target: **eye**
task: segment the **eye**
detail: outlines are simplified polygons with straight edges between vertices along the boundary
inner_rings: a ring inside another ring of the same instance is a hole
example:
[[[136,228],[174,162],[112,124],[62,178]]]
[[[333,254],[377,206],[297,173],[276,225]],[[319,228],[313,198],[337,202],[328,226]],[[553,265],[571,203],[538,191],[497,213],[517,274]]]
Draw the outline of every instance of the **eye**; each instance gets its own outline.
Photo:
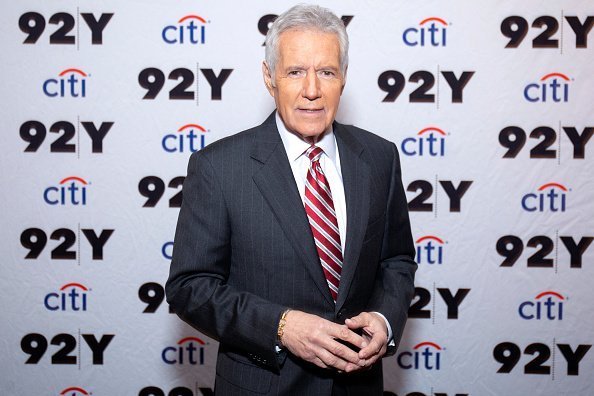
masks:
[[[286,74],[290,77],[298,77],[302,76],[304,72],[301,70],[291,70]]]
[[[331,78],[335,76],[336,74],[334,71],[330,70],[322,70],[319,72],[319,76],[322,77],[327,78]]]

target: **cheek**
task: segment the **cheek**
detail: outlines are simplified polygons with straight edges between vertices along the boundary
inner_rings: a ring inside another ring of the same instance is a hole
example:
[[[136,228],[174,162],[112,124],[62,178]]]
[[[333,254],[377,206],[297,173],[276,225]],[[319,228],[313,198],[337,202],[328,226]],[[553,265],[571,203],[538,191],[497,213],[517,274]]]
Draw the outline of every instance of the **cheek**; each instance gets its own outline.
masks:
[[[297,101],[299,97],[298,93],[296,93],[292,91],[285,91],[280,93],[279,100],[284,107],[290,108],[294,107],[295,103],[297,103]]]
[[[328,98],[332,98],[332,101],[338,101],[342,93],[343,88],[342,84],[336,81],[335,81],[327,87],[326,93]]]
[[[327,97],[328,103],[330,106],[334,107],[335,111],[340,101],[341,91],[343,91],[339,88],[340,89],[333,89],[329,94]]]

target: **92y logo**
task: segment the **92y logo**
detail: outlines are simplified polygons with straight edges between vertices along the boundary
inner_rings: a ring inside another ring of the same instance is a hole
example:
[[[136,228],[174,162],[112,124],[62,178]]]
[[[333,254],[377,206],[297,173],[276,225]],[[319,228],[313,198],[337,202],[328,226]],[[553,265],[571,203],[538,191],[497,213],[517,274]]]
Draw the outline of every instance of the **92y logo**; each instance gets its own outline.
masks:
[[[575,238],[572,236],[560,236],[554,240],[546,235],[539,235],[529,238],[526,244],[526,248],[536,249],[524,262],[528,268],[557,268],[559,261],[558,254],[562,251],[559,240],[569,255],[569,264],[570,268],[582,268],[583,257],[594,239],[592,236],[586,236]],[[523,239],[515,235],[506,235],[499,238],[496,243],[496,250],[504,259],[500,264],[501,267],[511,267],[518,263],[525,249]],[[555,257],[550,256],[554,249]]]
[[[77,44],[77,37],[80,42],[80,37],[70,33],[75,29],[78,18],[68,13],[62,12],[54,14],[46,21],[45,17],[41,14],[36,12],[27,12],[20,16],[18,24],[21,31],[27,35],[22,44],[35,44],[43,34],[48,23],[51,25],[57,25],[57,29],[49,36],[49,44],[70,45]],[[95,45],[99,45],[103,44],[103,34],[104,30],[114,14],[112,13],[102,13],[97,17],[92,13],[78,13],[76,16],[80,15],[91,33],[91,44]]]
[[[185,68],[176,68],[168,74],[167,79],[179,81],[179,83],[169,90],[168,98],[171,100],[195,100],[198,106],[199,78],[198,69],[196,75],[192,70]],[[142,69],[138,76],[138,84],[147,91],[142,100],[155,100],[164,87],[166,82],[165,73],[160,69],[153,67]],[[211,88],[210,95],[210,100],[222,100],[222,87],[234,69],[223,69],[217,74],[211,69],[204,69],[200,68],[199,70],[202,74]],[[195,90],[191,89],[195,83]]]
[[[77,136],[77,129],[74,123],[66,121],[58,121],[49,126],[49,132],[57,135],[50,145],[50,152],[55,153],[73,153],[78,152],[77,147],[78,143],[71,142]],[[42,122],[35,120],[30,120],[23,123],[19,130],[19,134],[22,140],[28,144],[23,152],[37,152],[45,141],[48,134],[48,129]],[[91,121],[82,121],[80,123],[91,140],[92,145],[91,150],[92,153],[103,153],[103,142],[105,137],[115,123],[111,121],[102,122],[97,125]]]
[[[530,149],[529,158],[534,159],[561,159],[561,151],[554,148],[551,148],[555,142],[563,136],[560,131],[558,134],[552,127],[544,126],[540,126],[532,130],[528,135],[521,127],[515,126],[509,126],[502,129],[499,134],[499,142],[501,146],[507,149],[506,153],[501,157],[506,158],[516,158],[526,144],[528,138],[539,142]],[[565,126],[561,128],[569,140],[573,147],[571,159],[585,159],[586,146],[594,133],[594,127],[584,127],[580,133],[577,128],[572,126]]]
[[[523,354],[532,356],[537,355],[524,365],[524,374],[549,375],[555,371],[556,366],[560,365],[562,361],[561,357],[565,360],[566,366],[566,375],[571,376],[575,376],[579,375],[579,367],[580,363],[592,345],[588,344],[581,344],[574,348],[569,344],[560,344],[554,343],[553,348],[543,343],[531,343],[524,348]],[[511,372],[521,360],[522,356],[522,350],[518,345],[512,342],[502,342],[495,346],[493,352],[494,359],[501,365],[497,372],[506,374]],[[556,348],[560,353],[557,358],[552,360],[552,366],[547,364],[551,356],[551,351]]]
[[[160,178],[156,176],[147,176],[139,181],[138,187],[139,193],[147,199],[143,205],[143,207],[155,207],[165,193],[165,182]],[[182,189],[185,176],[178,176],[171,179],[167,185],[170,188],[180,190],[168,200],[168,206],[171,208],[180,208],[182,203],[183,195]]]
[[[138,290],[138,298],[147,305],[141,313],[155,313],[165,300],[165,291],[164,287],[160,284],[155,282],[148,282],[141,285]],[[173,313],[172,307],[167,304],[169,311],[169,313]]]
[[[50,257],[53,260],[59,259],[66,260],[75,260],[80,259],[80,253],[75,250],[71,250],[76,243],[77,239],[81,239],[80,231],[82,231],[82,233],[92,249],[92,260],[103,260],[104,248],[107,242],[113,233],[115,229],[104,229],[99,231],[99,233],[92,229],[80,229],[78,233],[73,230],[66,228],[59,228],[49,234],[49,239],[56,241],[61,241],[56,247],[51,250]],[[20,240],[22,246],[29,251],[24,259],[38,259],[48,243],[48,233],[41,229],[37,228],[28,228],[21,233]]]
[[[461,200],[474,181],[460,181],[456,187],[452,181],[446,180],[435,180],[435,188],[428,180],[415,180],[408,185],[406,190],[409,192],[415,192],[420,191],[415,197],[408,202],[409,211],[428,212],[434,212],[437,217],[437,202],[430,202],[427,201],[433,197],[434,201],[438,200],[436,191],[439,186],[444,191],[449,201],[449,212],[461,212]]]
[[[24,364],[38,364],[48,350],[50,345],[60,347],[51,355],[51,364],[75,365],[79,363],[79,356],[81,361],[85,355],[71,353],[77,349],[80,351],[81,345],[77,344],[77,339],[73,334],[61,333],[52,337],[48,344],[48,338],[41,334],[37,333],[31,333],[25,335],[21,340],[21,350],[29,356]],[[93,334],[81,334],[82,339],[91,352],[91,364],[96,365],[104,365],[104,352],[114,337],[114,334],[103,334],[98,338]]]
[[[564,23],[563,16],[560,21],[552,16],[545,15],[535,18],[530,27],[542,30],[532,41],[532,48],[562,48],[564,44],[557,39],[562,35],[557,35],[560,25]],[[518,48],[523,42],[530,30],[529,23],[526,19],[521,16],[516,15],[505,18],[500,25],[501,34],[510,39],[504,48]],[[588,36],[594,24],[594,16],[586,16],[583,21],[577,16],[564,16],[565,20],[574,34],[575,38],[575,48],[587,48],[588,44]],[[571,37],[567,32],[564,37]]]
[[[464,299],[466,298],[471,289],[467,288],[461,288],[454,292],[447,288],[434,288],[432,297],[430,290],[419,287],[415,287],[415,291],[412,304],[411,305],[408,312],[408,317],[411,318],[424,319],[435,318],[435,312],[433,312],[429,309],[423,309],[430,304],[432,298],[437,299],[436,289],[447,309],[447,319],[459,319],[459,308]],[[434,310],[440,309],[433,304]]]
[[[409,94],[409,103],[435,103],[439,106],[439,98],[436,98],[436,94],[431,91],[436,84],[436,76],[431,72],[424,70],[412,72],[408,79],[408,83],[414,83],[419,85],[416,89]],[[406,78],[401,72],[394,70],[388,70],[381,73],[378,78],[378,85],[381,90],[387,93],[381,102],[395,102],[405,88],[406,82]],[[437,85],[439,85],[439,76],[442,75],[451,91],[451,103],[463,103],[463,91],[475,72],[473,71],[464,71],[458,76],[452,71],[437,71]]]

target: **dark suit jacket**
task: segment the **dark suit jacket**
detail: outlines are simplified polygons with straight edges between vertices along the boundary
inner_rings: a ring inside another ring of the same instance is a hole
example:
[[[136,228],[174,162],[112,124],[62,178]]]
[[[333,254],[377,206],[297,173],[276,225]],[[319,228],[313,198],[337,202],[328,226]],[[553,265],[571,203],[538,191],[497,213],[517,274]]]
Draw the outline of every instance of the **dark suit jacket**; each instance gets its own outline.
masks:
[[[334,380],[347,387],[353,395],[381,395],[383,386],[381,362],[367,372],[353,376],[318,368],[285,352],[277,353],[277,328],[281,314],[287,308],[301,310],[338,323],[363,311],[380,311],[391,324],[397,346],[401,336],[414,289],[413,282],[416,267],[405,194],[402,185],[398,153],[394,144],[359,128],[333,123],[339,152],[347,206],[347,230],[343,267],[337,302],[333,301],[323,274],[305,211],[275,121],[274,112],[262,125],[218,141],[191,155],[183,190],[183,202],[179,216],[170,273],[166,286],[167,300],[180,317],[197,329],[220,342],[217,364],[215,392],[222,395],[330,395]]]

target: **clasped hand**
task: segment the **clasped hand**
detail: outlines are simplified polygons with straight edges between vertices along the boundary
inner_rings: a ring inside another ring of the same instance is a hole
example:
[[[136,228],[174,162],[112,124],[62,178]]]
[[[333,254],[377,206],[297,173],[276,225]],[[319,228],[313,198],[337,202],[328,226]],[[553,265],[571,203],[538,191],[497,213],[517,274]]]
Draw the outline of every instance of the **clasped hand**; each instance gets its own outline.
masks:
[[[285,348],[297,357],[323,368],[332,368],[344,372],[353,372],[367,369],[385,354],[387,347],[387,330],[384,318],[374,313],[364,312],[352,318],[346,320],[344,325],[337,324],[312,314],[292,310],[287,313],[282,343]],[[349,344],[358,349],[358,353],[345,344]],[[362,335],[357,334],[354,330],[360,330]]]

